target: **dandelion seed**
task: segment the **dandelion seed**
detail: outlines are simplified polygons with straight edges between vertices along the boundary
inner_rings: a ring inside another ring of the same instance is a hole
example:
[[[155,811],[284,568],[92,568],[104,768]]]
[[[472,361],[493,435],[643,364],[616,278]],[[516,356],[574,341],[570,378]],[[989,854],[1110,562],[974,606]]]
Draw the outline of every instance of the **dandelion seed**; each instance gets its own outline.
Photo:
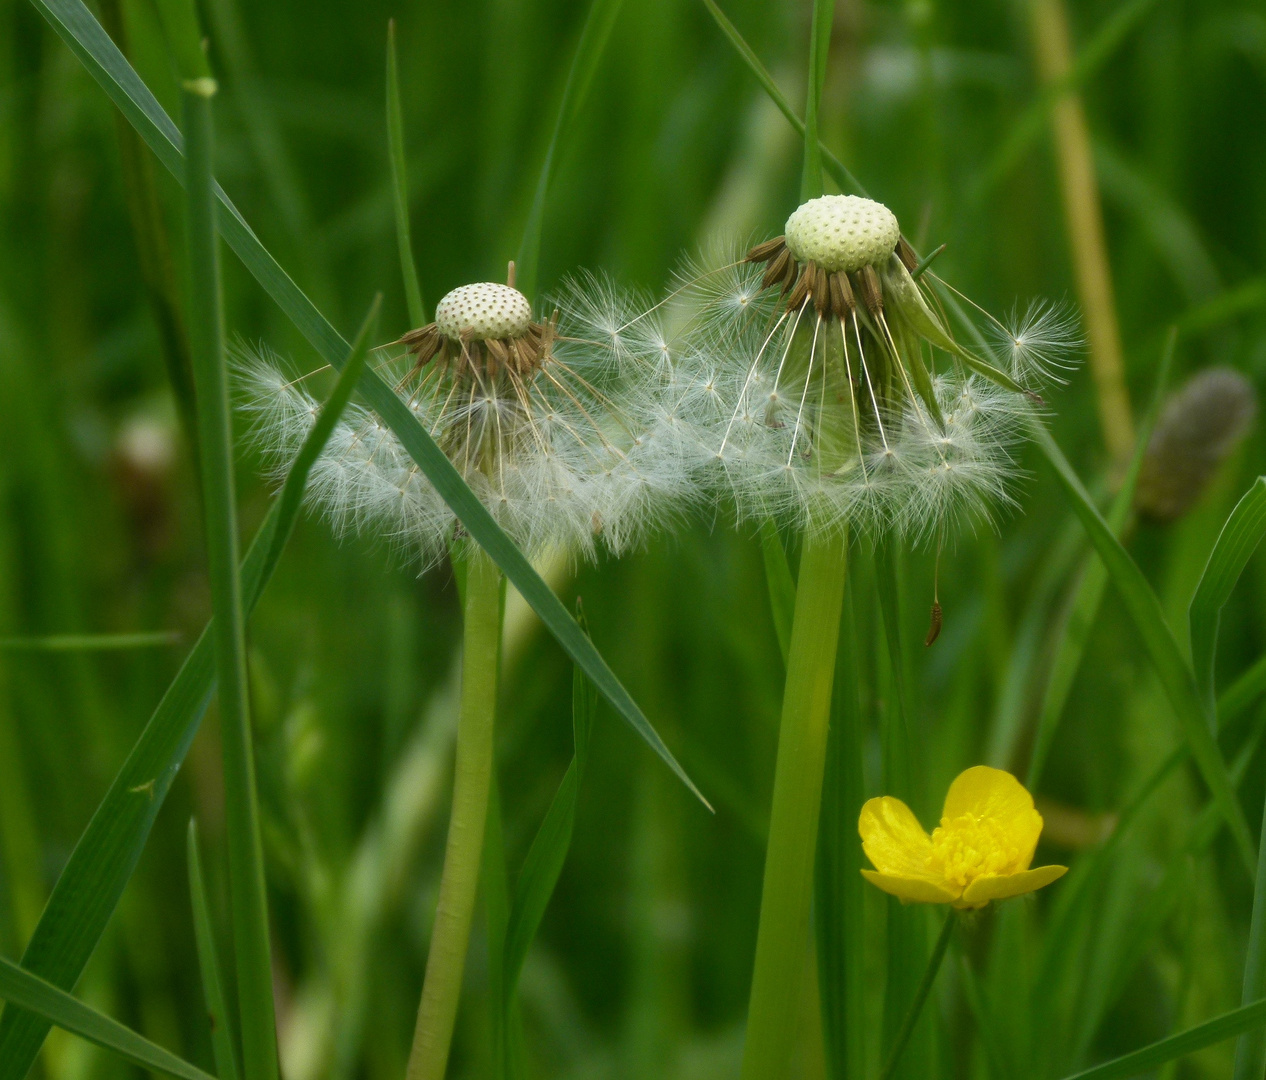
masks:
[[[860,871],[869,882],[906,902],[950,903],[959,908],[979,908],[988,903],[1034,891],[1061,877],[1068,868],[1056,864],[1029,869],[1044,824],[1029,793],[1011,773],[978,765],[961,773],[949,787],[939,825],[929,837],[904,801],[888,796],[869,799],[860,812],[859,829],[865,853],[876,869]]]

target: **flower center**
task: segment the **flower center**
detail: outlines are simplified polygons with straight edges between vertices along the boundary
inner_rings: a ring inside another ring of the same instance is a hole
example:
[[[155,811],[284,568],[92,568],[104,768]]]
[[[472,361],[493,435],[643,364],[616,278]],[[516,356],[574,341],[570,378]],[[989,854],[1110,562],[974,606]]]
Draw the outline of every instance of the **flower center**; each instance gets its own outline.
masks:
[[[511,286],[488,282],[482,282],[459,287],[451,291],[442,298],[436,307],[436,324],[441,334],[455,340],[480,340],[518,338],[524,335],[532,321],[531,305],[523,294]]]
[[[932,851],[928,861],[929,868],[954,884],[964,887],[981,876],[1011,873],[1020,870],[1020,853],[998,822],[992,818],[980,818],[969,812],[954,818],[942,818],[941,823],[932,833]]]

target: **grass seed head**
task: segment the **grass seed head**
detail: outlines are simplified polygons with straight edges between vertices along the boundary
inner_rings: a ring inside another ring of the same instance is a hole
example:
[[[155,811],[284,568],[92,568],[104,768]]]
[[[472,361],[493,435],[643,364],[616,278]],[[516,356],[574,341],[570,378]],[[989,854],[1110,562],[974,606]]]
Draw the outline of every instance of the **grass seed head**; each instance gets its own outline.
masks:
[[[1256,392],[1245,377],[1231,368],[1215,367],[1199,372],[1168,399],[1146,448],[1135,496],[1135,505],[1142,514],[1160,522],[1172,522],[1186,513],[1202,496],[1220,465],[1232,454],[1247,432],[1257,412]]]

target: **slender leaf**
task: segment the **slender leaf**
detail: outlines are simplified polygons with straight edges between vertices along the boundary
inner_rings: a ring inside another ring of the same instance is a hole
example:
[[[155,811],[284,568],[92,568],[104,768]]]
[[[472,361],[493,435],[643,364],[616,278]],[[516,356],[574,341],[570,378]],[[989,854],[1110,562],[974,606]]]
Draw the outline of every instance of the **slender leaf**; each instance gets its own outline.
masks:
[[[204,715],[214,683],[212,627],[208,624],[164,695],[93,816],[61,874],[22,957],[22,966],[66,990],[74,987],[103,932],[136,865],[156,817]],[[379,308],[376,300],[360,331],[342,375],[291,467],[281,494],[261,526],[245,558],[241,573],[244,610],[251,613],[273,572],[296,521],[307,476],[349,398],[368,353],[369,330]],[[24,1080],[50,1027],[41,1017],[9,1007],[0,1016],[0,1080]]]
[[[1048,753],[1082,659],[1108,580],[1107,570],[1099,558],[1093,554],[1079,585],[1069,614],[1060,628],[1058,644],[1047,681],[1025,785],[1031,791],[1037,791]],[[1108,515],[1107,523],[1119,540],[1128,521],[1145,452],[1170,380],[1177,341],[1177,330],[1171,328],[1162,352],[1151,404],[1138,432],[1135,452]]]
[[[1261,842],[1242,983],[1242,1004],[1247,1005],[1266,997],[1266,809],[1264,809]],[[1233,1080],[1259,1080],[1266,1072],[1266,1032],[1259,1028],[1243,1035],[1237,1044]]]
[[[82,651],[113,651],[174,645],[181,641],[182,636],[177,630],[148,632],[109,634],[72,634],[37,637],[18,637],[0,638],[0,650],[65,652]]]
[[[1266,691],[1266,655],[1257,661],[1220,695],[1218,702],[1218,714],[1220,723],[1226,725],[1238,718]]]
[[[863,762],[865,734],[859,698],[859,664],[851,587],[846,592],[838,647],[815,873],[815,924],[824,1043],[831,1080],[863,1077],[866,1057],[865,1003],[866,985],[863,957],[865,942],[863,884],[860,869],[865,865],[857,825],[859,811],[864,798]]]
[[[397,239],[407,307],[412,326],[421,328],[426,322],[426,312],[417,273],[412,243],[408,202],[408,186],[401,103],[400,104],[395,19],[388,21],[386,92],[386,111],[388,138]]]
[[[191,817],[187,832],[187,857],[191,904],[200,972],[216,1067],[220,1080],[238,1080],[239,1074],[234,1046],[231,1018],[224,999],[218,954],[208,901],[205,890],[196,821]]]
[[[536,292],[540,250],[547,196],[557,164],[557,157],[562,137],[583,103],[624,0],[592,0],[570,67],[526,222],[516,261],[518,288],[531,298]]]
[[[1224,1014],[1197,1026],[1105,1063],[1069,1076],[1064,1080],[1115,1080],[1142,1075],[1170,1061],[1266,1024],[1266,999]]]
[[[580,787],[588,757],[588,745],[597,703],[597,693],[578,666],[573,675],[573,712],[574,754],[527,855],[515,889],[507,928],[505,948],[505,992],[507,1004],[513,996],[527,951],[537,931],[564,864],[571,841]]]
[[[777,527],[771,519],[766,519],[760,526],[760,536],[766,581],[774,626],[784,664],[787,660],[795,601],[795,584]]]
[[[809,70],[806,82],[806,97],[803,166],[801,180],[800,199],[801,203],[823,195],[822,158],[818,122],[819,105],[825,76],[834,6],[834,0],[813,0],[812,18],[810,31]]]
[[[182,97],[187,146],[186,206],[189,273],[189,330],[195,380],[208,570],[214,622],[214,642],[221,734],[230,894],[244,1073],[247,1080],[278,1080],[278,1059],[269,921],[248,686],[244,612],[242,602],[228,372],[224,347],[216,200],[214,190],[214,144],[213,99],[218,87],[211,78],[186,81]]]
[[[773,102],[802,139],[805,134],[805,123],[791,106],[755,52],[720,8],[714,0],[702,0],[723,33]],[[841,188],[866,196],[866,189],[835,155],[819,141],[822,165]]]
[[[1249,826],[1231,784],[1224,761],[1217,746],[1191,668],[1187,664],[1165,620],[1162,606],[1135,562],[1122,547],[1090,499],[1080,481],[1049,433],[1039,424],[1033,424],[1034,438],[1051,465],[1121,596],[1146,647],[1158,677],[1174,709],[1199,770],[1223,814],[1242,859],[1251,876],[1256,876],[1256,855]]]
[[[613,672],[539,574],[499,526],[398,395],[371,370],[364,371],[358,388],[463,524],[470,536],[485,549],[574,662],[578,663],[606,699],[703,804],[711,808]],[[169,117],[80,0],[30,0],[37,8],[177,180],[184,181],[183,139]],[[223,237],[260,284],[326,361],[341,370],[349,352],[345,341],[267,251],[218,185],[217,196],[224,212],[217,220]],[[573,102],[592,74],[597,61],[584,66],[573,87]]]
[[[42,1017],[46,1021],[116,1053],[131,1063],[185,1080],[216,1080],[208,1074],[174,1055],[7,959],[0,957],[0,998]]]
[[[1221,612],[1244,568],[1266,532],[1266,476],[1260,476],[1253,484],[1228,517],[1211,553],[1190,605],[1188,614],[1192,662],[1198,686],[1210,721],[1216,716],[1215,703],[1214,665]]]

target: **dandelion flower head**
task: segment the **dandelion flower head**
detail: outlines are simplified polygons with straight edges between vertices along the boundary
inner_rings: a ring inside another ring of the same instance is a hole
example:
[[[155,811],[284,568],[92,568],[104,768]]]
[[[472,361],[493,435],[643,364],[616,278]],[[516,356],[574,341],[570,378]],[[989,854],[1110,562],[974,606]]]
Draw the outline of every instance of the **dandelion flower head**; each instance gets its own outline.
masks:
[[[602,279],[589,276],[567,282],[547,318],[535,318],[530,301],[511,284],[475,283],[452,290],[437,305],[434,322],[406,334],[387,351],[383,367],[392,374],[397,393],[500,524],[529,555],[553,548],[592,558],[599,544],[617,553],[641,541],[650,530],[676,517],[692,491],[685,456],[692,444],[675,430],[675,385],[656,319],[639,318],[636,298]],[[437,562],[461,533],[453,513],[387,425],[371,410],[353,402],[338,425],[310,475],[308,499],[325,510],[338,532],[370,532],[416,555],[424,568]],[[255,434],[282,477],[313,423],[320,406],[303,381],[285,374],[277,357],[263,349],[241,355],[239,365]]]
[[[875,886],[907,902],[950,903],[959,908],[979,908],[989,902],[1029,893],[1058,879],[1067,871],[1062,865],[1029,868],[1044,823],[1028,791],[1008,772],[978,765],[961,773],[949,787],[939,825],[929,837],[904,801],[888,796],[867,800],[858,819],[864,851],[876,869],[860,871]]]
[[[784,235],[758,245],[721,267],[691,267],[682,290],[688,323],[681,356],[712,389],[694,420],[744,515],[790,517],[801,527],[819,531],[848,525],[869,533],[890,530],[915,540],[938,536],[960,518],[989,515],[992,506],[1008,501],[1008,486],[1016,470],[1010,451],[1037,399],[1032,380],[1062,365],[1076,341],[1075,327],[1057,308],[1038,306],[1009,328],[993,320],[1005,359],[995,363],[960,345],[892,211],[878,202],[856,196],[832,195],[807,201],[788,217]]]

